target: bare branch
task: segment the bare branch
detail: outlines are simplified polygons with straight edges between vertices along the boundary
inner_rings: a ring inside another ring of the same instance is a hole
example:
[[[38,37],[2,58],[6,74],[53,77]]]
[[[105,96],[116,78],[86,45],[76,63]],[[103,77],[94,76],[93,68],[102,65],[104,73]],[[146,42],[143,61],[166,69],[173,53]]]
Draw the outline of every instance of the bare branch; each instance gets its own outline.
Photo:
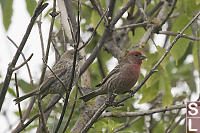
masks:
[[[27,60],[26,59],[23,63],[16,67],[11,70],[15,71],[19,69],[26,64],[27,64],[28,61],[32,58],[33,54],[34,53],[32,53]]]
[[[141,110],[136,112],[114,112],[116,113],[109,112],[103,113],[101,116],[101,118],[108,117],[128,117],[141,116],[148,115],[156,113],[164,112],[173,110],[178,109],[186,108],[186,105],[184,104],[180,105],[174,105],[166,107],[163,107],[155,109],[150,110],[142,111]]]
[[[169,31],[159,31],[158,34],[161,34],[173,36],[176,36],[180,33],[177,33]],[[198,40],[199,42],[200,38],[186,35],[187,34],[182,34],[181,37],[184,38],[192,40],[195,40],[193,41]]]
[[[65,89],[66,91],[67,89],[67,88],[64,84],[62,80],[58,77],[58,74],[57,76],[51,68],[50,68],[44,60],[43,58],[43,62],[48,68],[51,72],[57,79],[62,85]]]
[[[116,96],[117,95],[112,94],[111,96],[107,98],[105,102],[95,113],[92,117],[87,123],[81,132],[82,133],[87,133],[87,132],[91,127],[98,119],[106,108],[110,106],[112,106],[112,102],[113,102]]]
[[[23,130],[37,118],[41,115],[39,114],[34,115],[31,119],[29,119],[23,126],[19,126],[13,131],[11,132],[13,133],[18,133],[22,131]],[[53,108],[51,107],[54,107],[56,103],[60,100],[61,97],[58,95],[56,95],[49,103],[45,110],[44,111],[45,114],[46,112],[51,111],[49,110]]]
[[[35,10],[28,26],[26,31],[25,35],[24,35],[19,47],[17,50],[17,51],[14,56],[12,61],[9,65],[7,69],[7,73],[4,81],[3,84],[0,95],[0,110],[1,110],[7,91],[11,78],[11,77],[13,73],[12,69],[14,68],[17,62],[21,52],[23,49],[29,36],[35,21],[41,12],[46,8],[48,4],[46,3],[43,4],[43,0],[41,0],[37,6]]]
[[[181,110],[182,109],[179,109],[176,114],[170,122],[170,123],[167,128],[166,127],[165,133],[167,133],[170,128],[179,114]]]
[[[44,49],[44,43],[43,38],[41,24],[43,23],[41,21],[42,15],[40,15],[39,20],[38,22],[37,20],[38,29],[40,37],[41,45],[42,54],[42,58],[44,58],[45,54]]]
[[[66,130],[69,125],[71,119],[74,111],[77,100],[78,93],[78,89],[80,87],[76,86],[77,87],[78,87],[77,89],[76,87],[76,92],[74,100],[70,114],[64,128],[62,133],[65,133]]]
[[[108,12],[108,8],[104,13],[103,15],[96,26],[93,32],[92,33],[92,34],[84,44],[78,49],[79,51],[83,48],[88,44],[89,44],[92,39],[92,38],[96,32],[96,31],[98,28],[103,19],[107,13]]]
[[[176,125],[177,127],[179,123],[184,119],[185,119],[185,115],[182,115],[180,118],[171,129],[169,129],[167,133],[171,133],[176,127]]]
[[[130,28],[141,27],[145,26],[150,22],[147,21],[145,21],[141,23],[131,24],[119,27],[120,28],[116,28],[113,30],[121,30],[129,28],[132,29]]]
[[[83,65],[80,70],[80,76],[82,75],[92,62],[93,62],[101,48],[107,38],[111,33],[110,29],[106,28],[105,29],[102,36],[101,37],[97,45],[94,49],[90,56]],[[129,0],[127,3],[119,12],[112,20],[109,26],[112,27],[114,26],[124,13],[125,12],[126,12],[133,2],[133,0]]]
[[[137,117],[124,125],[120,127],[115,130],[114,129],[114,133],[116,133],[128,127],[134,123],[142,117],[140,116]]]
[[[18,109],[20,118],[21,126],[23,126],[23,122],[21,108],[20,103],[16,103],[18,104]],[[17,74],[15,72],[15,79],[16,91],[17,99],[19,96],[19,92],[17,78]]]
[[[132,89],[131,93],[126,96],[115,103],[116,104],[120,103],[128,99],[133,96],[134,96],[134,95],[144,84],[156,70],[156,69],[160,64],[166,57],[172,48],[184,32],[198,17],[200,14],[200,12],[198,12],[198,14],[194,17],[193,18],[183,29],[175,38],[171,44],[163,55],[159,60],[153,67],[150,71],[145,77],[143,81],[141,82],[139,86],[137,86],[133,91]]]
[[[40,117],[39,121],[40,123],[40,119],[42,121],[42,125],[40,124],[39,123],[39,127],[42,126],[42,128],[44,132],[44,133],[48,133],[48,128],[47,128],[45,119],[44,114],[41,103],[41,97],[39,93],[38,98],[38,105]]]
[[[73,65],[70,79],[69,90],[71,91],[73,84],[75,71],[76,65],[76,59],[79,45],[80,41],[80,7],[81,9],[80,5],[81,7],[80,2],[80,0],[78,0],[78,4],[77,17],[77,21],[78,27],[76,35],[76,43],[77,43],[74,48],[74,54]],[[60,118],[55,130],[55,133],[57,133],[59,129],[65,114],[66,108],[68,104],[68,100],[69,96],[68,90],[66,90],[66,96],[64,104]]]

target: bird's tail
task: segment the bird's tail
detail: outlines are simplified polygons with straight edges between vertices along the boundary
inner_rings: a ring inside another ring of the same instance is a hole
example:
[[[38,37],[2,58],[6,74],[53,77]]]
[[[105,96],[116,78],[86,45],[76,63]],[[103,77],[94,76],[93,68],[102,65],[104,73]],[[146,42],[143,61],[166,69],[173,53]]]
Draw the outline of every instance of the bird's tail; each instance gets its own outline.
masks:
[[[17,103],[19,103],[24,100],[30,97],[38,94],[38,92],[37,94],[38,90],[35,90],[25,95],[20,97],[13,100],[14,101]]]
[[[99,89],[94,91],[93,91],[85,95],[80,97],[79,99],[81,99],[85,102],[86,102],[99,95],[100,95],[104,94],[100,92],[103,92]]]

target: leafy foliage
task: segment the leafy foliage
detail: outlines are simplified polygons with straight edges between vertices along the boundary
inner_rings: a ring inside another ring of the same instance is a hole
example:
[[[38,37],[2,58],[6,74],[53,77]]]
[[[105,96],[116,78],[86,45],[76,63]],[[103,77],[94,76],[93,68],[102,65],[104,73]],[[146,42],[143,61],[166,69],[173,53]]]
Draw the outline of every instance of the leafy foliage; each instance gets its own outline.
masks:
[[[199,60],[200,56],[199,53],[200,49],[199,42],[190,40],[185,38],[180,38],[176,43],[167,56],[159,66],[156,72],[151,76],[134,97],[129,99],[124,102],[124,106],[116,108],[109,108],[104,112],[109,111],[115,113],[131,111],[141,111],[135,105],[136,103],[140,105],[145,103],[149,105],[153,108],[165,106],[169,106],[173,104],[180,103],[185,100],[191,98],[191,94],[197,92],[196,80],[199,78],[194,73],[199,72]],[[178,0],[172,18],[169,19],[168,24],[171,22],[171,31],[176,33],[180,32],[193,17],[195,12],[199,10],[200,0]],[[144,118],[143,116],[133,124],[119,132],[145,132],[145,124],[153,125],[151,131],[156,133],[159,132],[165,132],[165,130],[169,124],[169,122],[175,114],[172,111],[167,113],[160,113],[155,119],[152,114],[149,121]],[[147,44],[143,44],[141,49],[147,57],[147,60],[143,61],[142,68],[142,72],[137,84],[141,83],[145,76],[150,72],[152,68],[160,59],[167,50],[161,45],[153,44],[149,40]],[[105,47],[100,50],[98,56],[103,67],[104,68],[100,68],[100,63],[97,59],[91,64],[88,70],[90,75],[92,88],[103,80],[102,71],[107,75],[108,73],[108,69],[107,62],[113,57]],[[91,34],[99,21],[101,17],[88,0],[82,0],[83,3],[81,9],[81,18],[84,22],[81,22],[81,32],[87,34]],[[120,127],[135,119],[135,117],[124,117],[120,118],[107,118],[99,119],[89,131],[89,133],[98,132],[113,132]],[[126,38],[120,46],[126,50],[133,47],[140,41],[150,24],[149,25],[127,30],[125,33]],[[11,23],[12,23],[11,19],[13,11],[12,5],[14,0],[0,0],[0,2],[2,9],[4,29],[8,30]],[[139,12],[137,6],[134,11],[128,10],[120,20],[120,22],[117,26],[129,25],[133,20],[137,22],[143,18],[142,14],[136,14]],[[87,55],[91,54],[93,50],[98,44],[98,42],[102,35],[105,29],[105,21],[100,24],[100,25],[89,44],[84,48]],[[62,102],[59,102],[53,110],[46,125],[49,127],[50,132],[54,132],[55,125],[57,125],[62,106]],[[76,106],[67,132],[69,132],[76,122],[80,117],[81,111],[83,104],[81,100],[77,100]],[[25,93],[31,92],[31,85],[24,79],[19,79],[18,82],[20,89]],[[75,87],[70,94],[69,102],[64,120],[66,122],[72,108],[75,95]],[[32,15],[36,4],[36,0],[25,0],[26,4],[26,8],[30,16]],[[117,0],[114,9],[114,16],[116,16],[118,12],[127,2],[129,0]],[[151,11],[160,0],[153,0],[148,5],[146,9],[146,13]],[[152,16],[148,16],[148,20],[152,23],[160,23],[156,19],[157,11]],[[61,40],[63,37],[56,36],[56,41],[58,41],[59,46],[59,51],[64,51],[60,44],[65,44]],[[189,28],[183,33],[189,36],[194,36],[193,28]],[[11,86],[8,91],[12,96],[16,97],[15,91],[15,87]],[[30,116],[33,116],[39,112],[37,104],[36,104]],[[173,90],[178,88],[184,92],[178,95],[172,94]],[[43,100],[43,109],[48,103],[52,97],[51,96]],[[38,123],[37,121],[27,128],[27,131],[37,127]],[[56,32],[62,28],[57,17],[56,22],[57,29],[55,29]],[[106,6],[106,0],[102,0],[100,3],[105,12]],[[180,123],[174,131],[179,132],[184,126]],[[48,17],[49,12],[53,10],[51,8],[44,12],[44,17]],[[169,36],[169,43],[173,42],[175,36]],[[113,30],[114,35],[126,30],[118,31]],[[77,12],[77,4],[74,0],[73,5]],[[178,84],[186,84],[186,86],[179,87]],[[124,95],[118,95],[117,99],[124,97]],[[62,122],[61,129],[63,129],[65,123]],[[117,45],[118,45],[119,41],[113,39]],[[190,92],[189,94],[185,92],[186,88]],[[156,49],[152,52],[151,48],[155,48]],[[161,119],[165,117],[168,121]],[[153,32],[150,40],[153,39]],[[141,0],[143,5],[145,0]],[[0,83],[0,89],[1,87],[3,83]],[[154,102],[159,99],[158,103]],[[23,114],[26,109],[22,110]],[[187,61],[189,57],[191,61]],[[17,112],[16,116],[20,116]],[[166,9],[169,10],[170,6]],[[134,20],[137,15],[139,16]]]
[[[13,1],[14,0],[0,0],[1,8],[2,10],[3,18],[2,18],[5,30],[7,31],[11,23],[11,19],[13,12],[13,7],[12,9]]]

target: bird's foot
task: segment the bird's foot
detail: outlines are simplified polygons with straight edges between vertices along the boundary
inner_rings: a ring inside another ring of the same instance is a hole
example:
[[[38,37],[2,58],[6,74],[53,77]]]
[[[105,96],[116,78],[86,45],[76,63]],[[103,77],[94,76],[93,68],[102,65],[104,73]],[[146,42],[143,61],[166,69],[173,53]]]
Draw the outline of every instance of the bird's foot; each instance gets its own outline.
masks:
[[[108,106],[113,106],[113,102],[115,98],[117,95],[118,94],[112,93],[110,94],[108,94],[108,96],[106,100],[105,99],[105,104]]]
[[[125,105],[123,103],[119,103],[115,101],[113,101],[112,104],[113,107],[120,107]]]

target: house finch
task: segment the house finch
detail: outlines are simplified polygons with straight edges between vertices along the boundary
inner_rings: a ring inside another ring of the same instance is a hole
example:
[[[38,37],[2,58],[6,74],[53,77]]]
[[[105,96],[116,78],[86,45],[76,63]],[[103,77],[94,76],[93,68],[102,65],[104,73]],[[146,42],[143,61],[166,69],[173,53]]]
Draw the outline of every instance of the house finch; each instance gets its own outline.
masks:
[[[39,89],[34,90],[31,92],[14,100],[17,103],[22,101],[27,98],[33,96],[41,94],[42,98],[49,94],[58,94],[62,96],[66,91],[66,89],[69,85],[72,71],[73,64],[74,52],[73,50],[69,50],[71,51],[66,51],[60,58],[59,60],[52,69],[54,73],[54,75],[52,72],[48,72],[43,82],[39,87]],[[79,71],[78,63],[76,63],[75,74],[75,78],[78,77]],[[82,58],[78,53],[77,56],[77,62],[82,59]],[[65,87],[63,85],[58,79],[58,78],[64,83]],[[57,75],[57,77],[54,76]]]
[[[95,97],[99,95],[105,94],[109,93],[108,94],[112,93],[121,94],[128,92],[136,83],[139,77],[142,60],[146,58],[146,56],[142,55],[142,53],[137,51],[133,51],[133,52],[128,53],[124,59],[105,77],[101,83],[96,86],[96,87],[100,87],[100,88],[85,95],[79,98],[86,102]]]

